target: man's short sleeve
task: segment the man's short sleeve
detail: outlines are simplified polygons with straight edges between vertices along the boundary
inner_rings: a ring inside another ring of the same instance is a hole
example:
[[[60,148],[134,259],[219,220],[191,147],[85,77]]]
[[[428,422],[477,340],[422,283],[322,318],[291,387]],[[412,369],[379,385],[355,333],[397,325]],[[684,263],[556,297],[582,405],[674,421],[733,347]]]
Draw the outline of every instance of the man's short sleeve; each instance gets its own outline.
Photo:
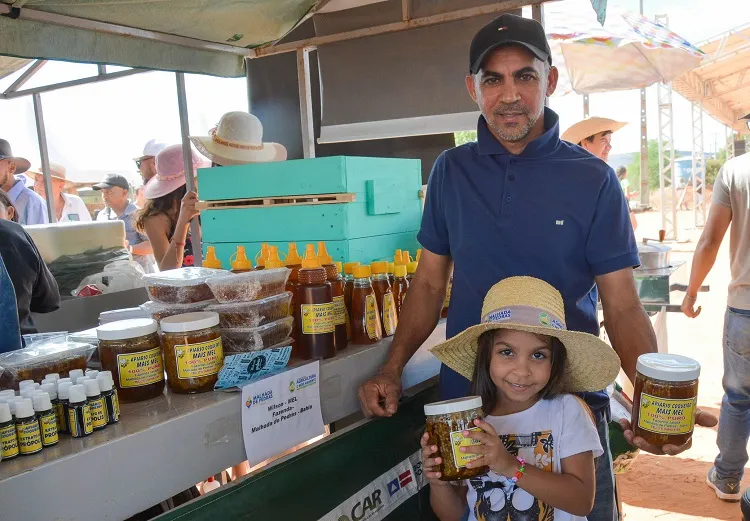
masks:
[[[433,166],[428,182],[426,198],[421,227],[417,237],[420,244],[429,251],[436,254],[446,256],[450,256],[450,246],[447,225],[443,208],[443,190],[445,175],[445,152],[438,157]]]
[[[727,179],[729,172],[726,167],[726,162],[721,168],[715,180],[713,189],[712,202],[731,209],[730,189]]]
[[[601,188],[586,244],[586,257],[594,277],[602,275],[640,264],[637,247],[632,226],[630,222],[629,209],[621,187],[613,170],[607,166],[607,176]]]

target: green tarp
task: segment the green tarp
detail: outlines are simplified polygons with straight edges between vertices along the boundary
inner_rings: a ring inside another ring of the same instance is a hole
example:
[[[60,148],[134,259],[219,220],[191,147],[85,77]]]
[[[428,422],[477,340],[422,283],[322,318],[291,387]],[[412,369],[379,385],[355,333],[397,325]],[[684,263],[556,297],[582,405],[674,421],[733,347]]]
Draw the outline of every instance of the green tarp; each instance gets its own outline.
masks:
[[[244,74],[243,56],[212,50],[199,50],[174,44],[52,24],[24,19],[23,9],[102,22],[244,48],[250,48],[278,40],[294,28],[315,4],[315,0],[111,0],[107,2],[96,0],[29,0],[10,4],[21,9],[21,15],[17,20],[7,16],[0,16],[0,54],[12,57],[37,58],[118,65],[133,67],[209,74],[219,76],[236,77]],[[0,62],[0,78],[4,70]]]

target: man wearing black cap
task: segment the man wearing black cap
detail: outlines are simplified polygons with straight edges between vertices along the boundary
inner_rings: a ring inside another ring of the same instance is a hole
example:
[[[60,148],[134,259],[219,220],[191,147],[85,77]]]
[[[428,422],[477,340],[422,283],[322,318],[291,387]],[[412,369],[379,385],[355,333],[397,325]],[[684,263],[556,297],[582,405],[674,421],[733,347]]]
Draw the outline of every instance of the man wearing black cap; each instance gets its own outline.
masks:
[[[482,28],[471,41],[467,90],[482,112],[478,124],[478,140],[444,152],[435,162],[429,181],[419,240],[424,249],[399,320],[399,326],[387,359],[379,374],[361,386],[359,396],[365,415],[390,416],[397,411],[403,367],[434,330],[439,318],[450,272],[453,266],[453,284],[446,329],[449,338],[480,322],[483,299],[490,288],[499,281],[512,276],[527,275],[543,279],[559,290],[565,302],[565,328],[598,335],[597,286],[601,297],[608,334],[627,375],[634,381],[637,356],[657,350],[654,332],[636,291],[632,269],[640,263],[627,205],[614,171],[604,162],[575,145],[560,140],[558,116],[545,106],[545,98],[554,93],[558,79],[543,27],[535,21],[506,13]],[[594,415],[605,454],[597,466],[596,500],[589,521],[613,521],[615,514],[612,467],[608,449],[609,398],[604,390],[583,395]],[[468,395],[469,381],[444,365],[440,372],[440,394],[444,400]],[[648,452],[675,454],[688,447],[655,447],[636,437],[635,444]],[[697,415],[698,424],[711,424],[717,419],[702,413]],[[625,437],[633,438],[628,424]]]
[[[125,226],[126,236],[133,259],[141,265],[147,273],[152,272],[155,264],[150,243],[146,235],[139,232],[135,229],[135,213],[139,210],[129,199],[129,184],[126,178],[117,174],[108,174],[102,182],[93,186],[93,190],[101,190],[106,207],[97,216],[96,221],[105,221],[118,219],[124,222]]]
[[[46,203],[43,198],[26,186],[26,179],[22,174],[30,168],[30,162],[22,157],[14,156],[9,142],[0,138],[0,188],[7,193],[18,214],[18,222],[22,225],[47,224],[49,220]]]

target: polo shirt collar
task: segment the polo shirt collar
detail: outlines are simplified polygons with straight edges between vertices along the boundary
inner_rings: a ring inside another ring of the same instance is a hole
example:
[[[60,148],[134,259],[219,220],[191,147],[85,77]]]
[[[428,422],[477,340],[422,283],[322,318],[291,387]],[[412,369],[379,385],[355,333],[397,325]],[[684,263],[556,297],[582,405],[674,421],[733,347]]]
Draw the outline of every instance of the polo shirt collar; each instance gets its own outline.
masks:
[[[15,182],[11,189],[8,191],[8,195],[11,201],[11,202],[15,203],[16,199],[19,197],[26,187],[24,181],[20,177],[15,177]]]
[[[549,154],[555,150],[559,143],[559,117],[554,111],[547,107],[544,108],[544,125],[545,131],[542,135],[530,142],[519,156],[522,157],[541,157]],[[512,155],[495,137],[488,128],[485,118],[480,116],[477,129],[479,154],[483,155]]]

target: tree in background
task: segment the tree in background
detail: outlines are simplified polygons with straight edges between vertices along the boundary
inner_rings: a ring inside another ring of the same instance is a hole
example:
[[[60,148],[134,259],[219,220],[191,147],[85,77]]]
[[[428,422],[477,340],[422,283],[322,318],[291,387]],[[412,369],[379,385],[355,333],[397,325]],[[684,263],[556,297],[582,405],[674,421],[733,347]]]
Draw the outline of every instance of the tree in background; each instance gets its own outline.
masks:
[[[459,146],[469,142],[473,142],[477,141],[477,131],[463,131],[454,133],[455,145]]]
[[[648,174],[649,184],[649,189],[652,190],[659,188],[658,144],[658,140],[648,140],[648,164],[649,170]],[[640,169],[640,152],[635,154],[631,163],[627,166],[628,170],[628,175],[631,181],[631,186],[640,191],[641,176]]]

